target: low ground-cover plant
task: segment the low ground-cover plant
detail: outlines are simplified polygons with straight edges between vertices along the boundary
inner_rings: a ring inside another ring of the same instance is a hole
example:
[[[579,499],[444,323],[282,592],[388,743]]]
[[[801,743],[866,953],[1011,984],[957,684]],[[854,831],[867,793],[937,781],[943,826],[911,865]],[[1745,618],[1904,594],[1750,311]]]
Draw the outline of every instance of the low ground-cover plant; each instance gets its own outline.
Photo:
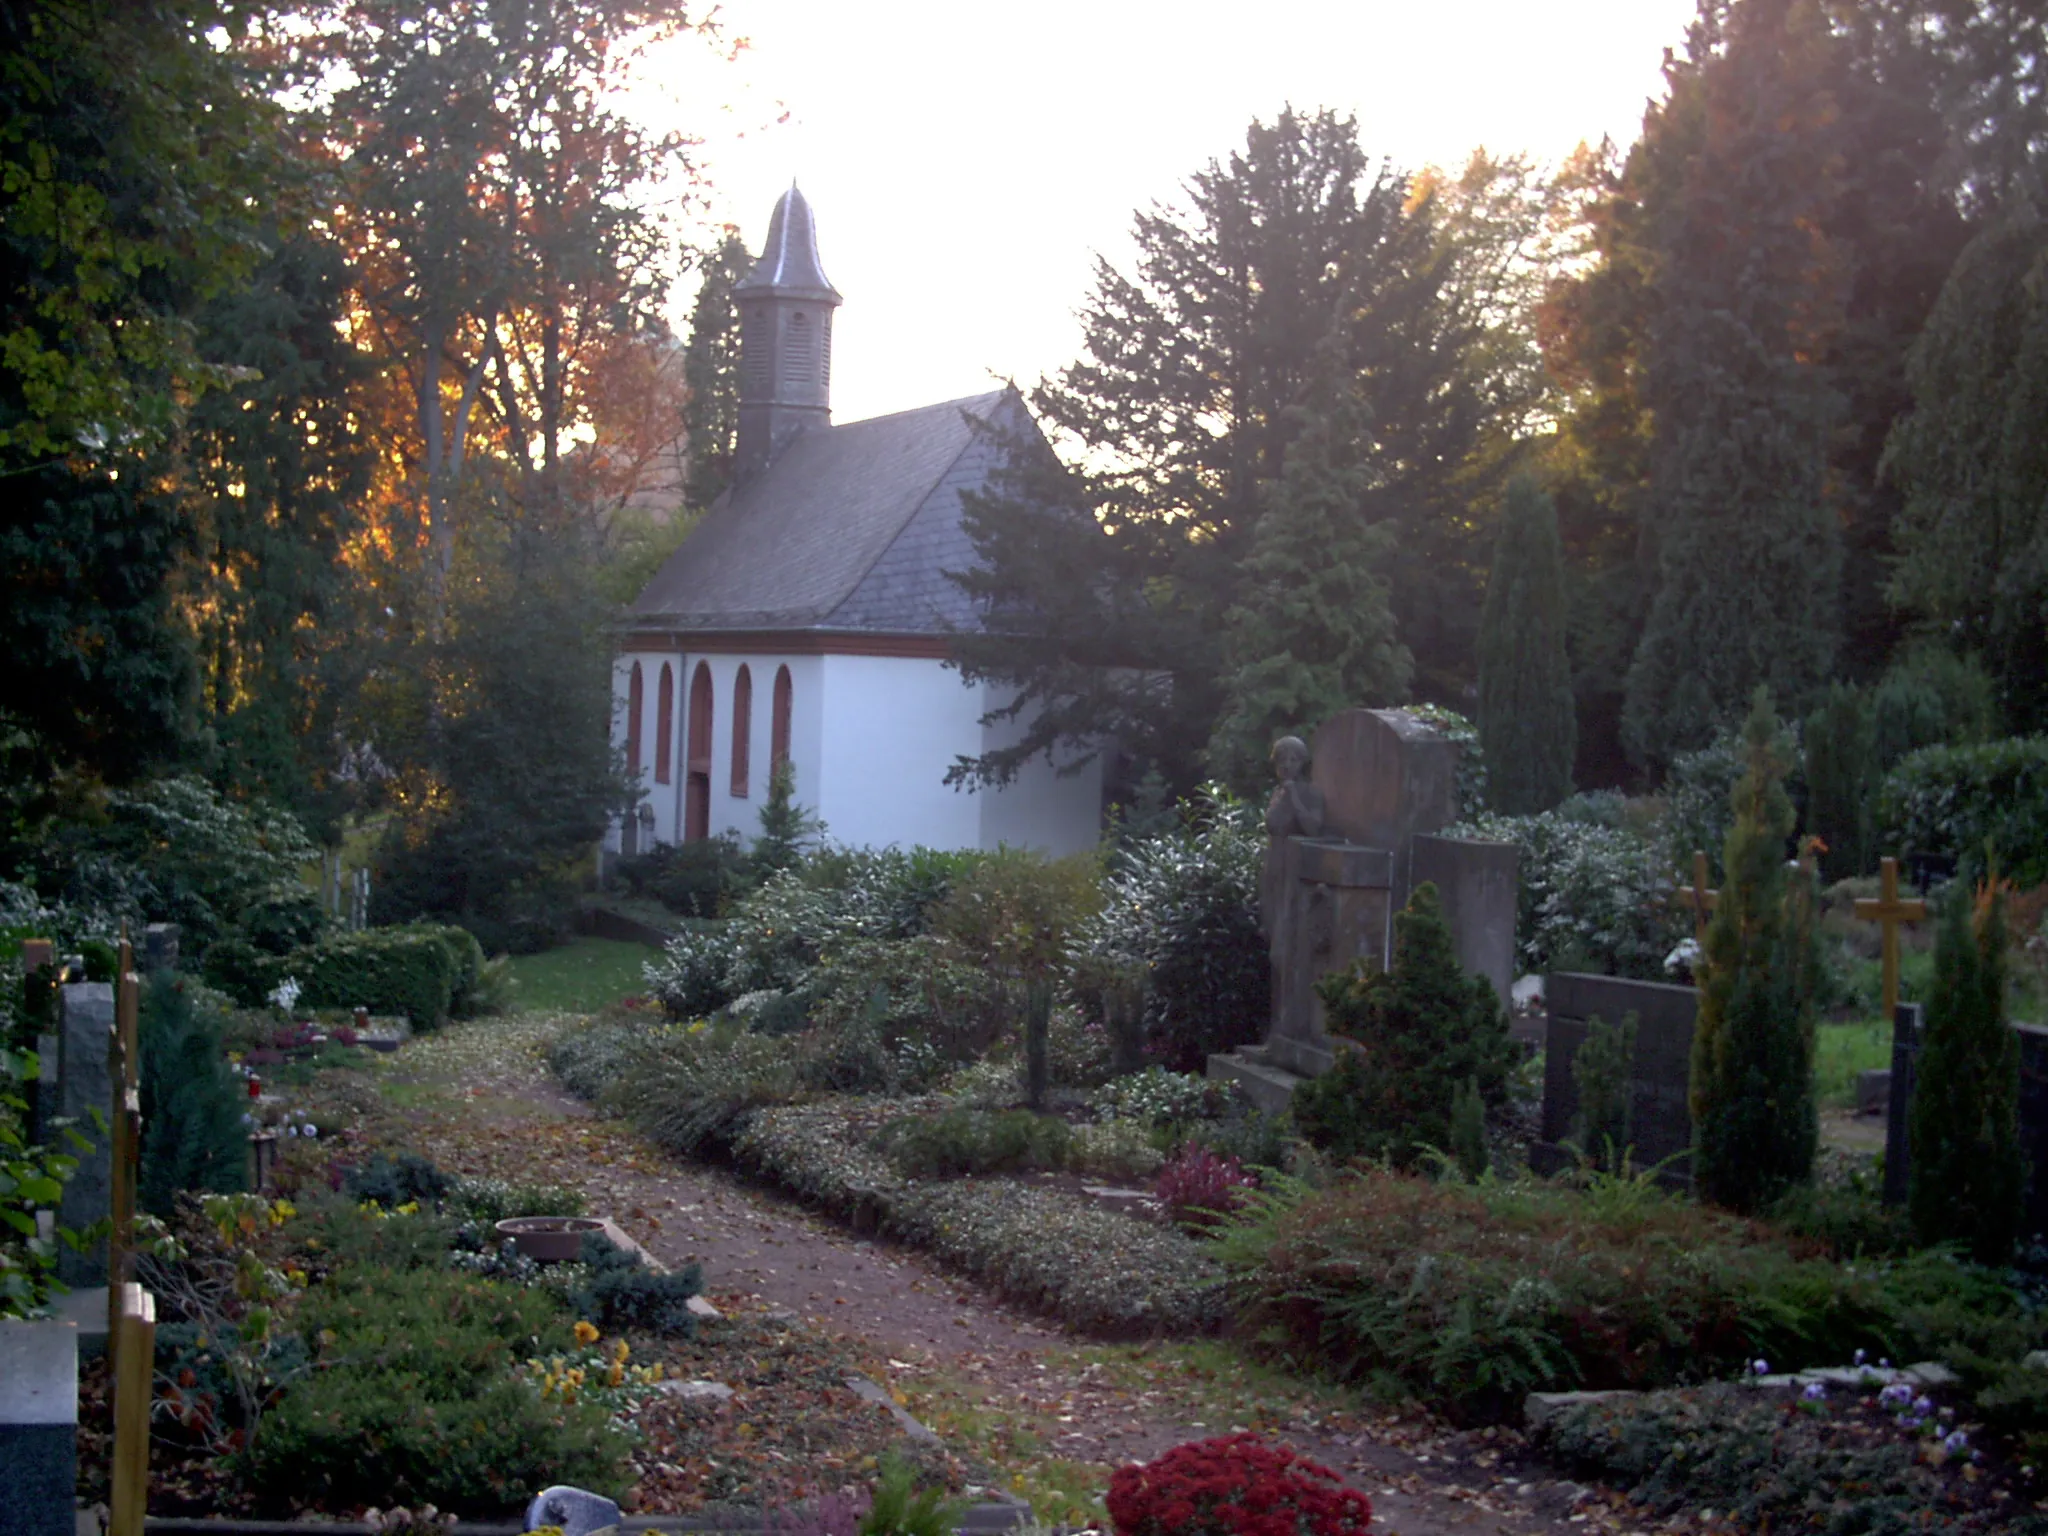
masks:
[[[902,1173],[911,1178],[938,1178],[1062,1169],[1067,1164],[1072,1136],[1064,1120],[1026,1110],[988,1111],[962,1107],[945,1110],[935,1115],[910,1115],[891,1121],[877,1134],[876,1143]]]
[[[1722,1512],[1740,1530],[1820,1530],[1902,1536],[1932,1530],[1959,1533],[2009,1529],[2011,1493],[1980,1477],[1971,1433],[1959,1427],[1954,1412],[1921,1399],[1918,1388],[1892,1389],[1888,1401],[1874,1379],[1867,1388],[1788,1392],[1729,1383],[1594,1402],[1566,1409],[1542,1425],[1535,1438],[1541,1453],[1570,1473],[1623,1489],[1650,1514],[1661,1517],[1708,1507]]]
[[[477,1510],[505,1509],[524,1503],[538,1487],[565,1481],[614,1493],[620,1488],[624,1442],[597,1405],[543,1400],[521,1377],[522,1362],[535,1355],[566,1350],[572,1343],[567,1314],[545,1293],[444,1271],[359,1268],[344,1270],[306,1293],[297,1321],[315,1368],[264,1415],[237,1467],[250,1489],[262,1498],[331,1509],[418,1501]]]
[[[1530,1391],[1587,1388],[1650,1388],[1734,1374],[1759,1355],[1786,1369],[1846,1361],[1859,1346],[1898,1359],[1974,1355],[2016,1360],[2040,1330],[1999,1279],[1936,1252],[1893,1263],[1835,1264],[1772,1231],[1661,1193],[1648,1178],[1595,1175],[1588,1191],[1532,1182],[1443,1183],[1366,1167],[1316,1194],[1286,1180],[1252,1196],[1219,1248],[1248,1313],[1342,1376],[1395,1384],[1465,1421],[1510,1418]]]
[[[1179,1445],[1150,1463],[1121,1466],[1112,1476],[1106,1502],[1119,1536],[1361,1536],[1371,1521],[1371,1504],[1364,1495],[1346,1487],[1336,1472],[1249,1432]]]
[[[1141,1072],[1109,1080],[1090,1096],[1089,1106],[1098,1119],[1104,1122],[1126,1120],[1156,1128],[1184,1128],[1198,1121],[1219,1118],[1230,1103],[1230,1085],[1195,1074],[1176,1072],[1157,1064]]]
[[[1045,1310],[1079,1330],[1115,1335],[1208,1331],[1222,1321],[1221,1271],[1202,1246],[1177,1233],[1054,1191],[1002,1179],[919,1183],[902,1177],[882,1154],[865,1145],[866,1127],[897,1107],[884,1101],[844,1100],[764,1110],[752,1118],[733,1145],[739,1166],[826,1210],[935,1254],[941,1262],[981,1280],[1008,1298]]]

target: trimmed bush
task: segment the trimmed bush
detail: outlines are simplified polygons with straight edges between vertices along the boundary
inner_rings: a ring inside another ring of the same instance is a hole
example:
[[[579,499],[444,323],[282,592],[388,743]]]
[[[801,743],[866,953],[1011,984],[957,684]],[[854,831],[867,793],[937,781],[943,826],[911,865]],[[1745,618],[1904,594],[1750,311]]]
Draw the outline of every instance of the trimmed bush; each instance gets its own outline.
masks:
[[[650,1270],[636,1251],[622,1249],[600,1234],[589,1234],[580,1243],[578,1261],[587,1272],[587,1280],[570,1297],[571,1306],[582,1316],[604,1329],[637,1328],[673,1338],[694,1338],[697,1320],[687,1303],[702,1292],[702,1267],[693,1263],[678,1272]]]
[[[454,955],[460,946],[440,931],[409,928],[373,928],[337,934],[312,948],[295,952],[285,963],[286,971],[298,978],[303,988],[300,1002],[309,1007],[368,1008],[372,1013],[405,1015],[418,1032],[432,1031],[448,1019],[460,972]],[[464,934],[472,950],[476,941]]]
[[[1878,818],[1890,841],[1907,853],[1953,859],[1965,873],[1982,875],[1986,844],[1993,846],[2001,871],[2023,889],[2048,881],[2048,736],[2013,737],[1978,745],[1929,747],[1908,755],[1887,775],[1879,793]]]

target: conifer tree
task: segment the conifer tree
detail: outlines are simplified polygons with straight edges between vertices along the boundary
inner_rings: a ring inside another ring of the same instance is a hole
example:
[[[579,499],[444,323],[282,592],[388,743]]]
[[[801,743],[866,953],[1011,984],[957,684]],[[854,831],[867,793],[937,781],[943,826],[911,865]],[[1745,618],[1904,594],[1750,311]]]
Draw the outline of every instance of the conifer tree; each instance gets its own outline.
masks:
[[[1786,858],[1795,816],[1782,782],[1789,766],[1781,752],[1777,717],[1768,689],[1758,688],[1742,732],[1748,769],[1731,794],[1734,821],[1725,843],[1724,874],[1698,971],[1700,998],[1692,1050],[1690,1086],[1696,1188],[1704,1198],[1739,1212],[1754,1212],[1784,1190],[1809,1179],[1819,1136],[1813,1082],[1815,999],[1818,971],[1814,879],[1803,870],[1792,871]]]
[[[1423,883],[1395,919],[1391,964],[1384,970],[1365,960],[1318,983],[1332,1034],[1342,1041],[1334,1068],[1297,1089],[1292,1108],[1305,1137],[1337,1157],[1386,1156],[1398,1166],[1413,1165],[1427,1149],[1452,1150],[1457,1098],[1468,1091],[1486,1106],[1502,1102],[1515,1053],[1504,1010],[1490,980],[1463,970],[1434,884]]]
[[[1916,1234],[1925,1243],[1957,1242],[1983,1264],[2007,1261],[2020,1230],[2026,1169],[2018,1137],[2020,1041],[2005,1019],[2006,935],[2002,891],[1994,877],[1981,888],[1974,903],[1958,888],[1945,903],[1936,944],[1936,983],[1927,1006],[1925,1033],[1909,1114],[1911,1165],[1908,1206]]]
[[[1562,547],[1553,502],[1532,477],[1523,474],[1510,483],[1480,622],[1478,667],[1480,743],[1488,767],[1490,808],[1511,815],[1547,810],[1571,794],[1576,738],[1575,704],[1566,647],[1567,611]]]
[[[702,282],[692,312],[689,337],[684,358],[684,375],[688,396],[684,411],[688,458],[686,499],[689,506],[701,510],[708,507],[730,482],[738,424],[740,332],[733,290],[751,266],[749,252],[736,232],[728,232],[716,251],[704,262]]]
[[[1225,617],[1225,707],[1208,747],[1211,773],[1247,793],[1264,780],[1271,742],[1289,732],[1305,736],[1342,709],[1396,703],[1405,695],[1413,660],[1397,639],[1387,583],[1381,574],[1393,542],[1388,526],[1372,520],[1375,478],[1363,454],[1368,412],[1344,372],[1339,346],[1324,342],[1316,402],[1299,410],[1300,432],[1286,451],[1283,475],[1270,483],[1245,569],[1245,596]]]
[[[1869,867],[1873,802],[1879,778],[1875,747],[1873,713],[1868,696],[1856,688],[1838,682],[1831,685],[1821,704],[1806,720],[1802,743],[1808,795],[1806,829],[1822,840],[1821,869],[1829,881],[1861,875]]]

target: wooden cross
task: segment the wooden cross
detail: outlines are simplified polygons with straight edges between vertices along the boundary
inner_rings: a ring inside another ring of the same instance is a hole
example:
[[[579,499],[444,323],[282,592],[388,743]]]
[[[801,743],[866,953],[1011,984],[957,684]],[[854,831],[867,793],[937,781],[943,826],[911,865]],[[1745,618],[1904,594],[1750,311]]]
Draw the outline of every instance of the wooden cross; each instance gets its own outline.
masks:
[[[1718,891],[1707,886],[1708,862],[1704,852],[1696,850],[1693,855],[1692,882],[1689,887],[1680,887],[1673,896],[1676,901],[1692,910],[1694,918],[1695,939],[1703,948],[1709,916],[1715,907]]]
[[[1893,857],[1884,857],[1880,864],[1881,893],[1878,899],[1861,898],[1854,902],[1854,915],[1859,919],[1880,923],[1882,931],[1882,995],[1883,1017],[1888,1022],[1894,1019],[1898,1001],[1899,964],[1898,930],[1902,924],[1923,921],[1926,915],[1926,903],[1919,899],[1900,900],[1898,860]]]
[[[120,944],[113,1046],[114,1110],[111,1127],[111,1230],[108,1242],[110,1355],[115,1423],[108,1536],[141,1536],[145,1519],[154,1350],[154,1300],[133,1278],[134,1226],[141,1135],[139,1022],[140,978],[135,972],[133,951],[124,929]]]

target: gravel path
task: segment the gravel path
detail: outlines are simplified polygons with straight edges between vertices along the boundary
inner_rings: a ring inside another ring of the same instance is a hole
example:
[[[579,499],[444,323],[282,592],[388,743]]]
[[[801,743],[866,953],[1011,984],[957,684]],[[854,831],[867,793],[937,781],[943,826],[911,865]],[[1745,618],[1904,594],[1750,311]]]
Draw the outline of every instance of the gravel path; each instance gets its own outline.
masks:
[[[1513,1435],[1455,1435],[1419,1420],[1321,1400],[1308,1390],[1231,1394],[1239,1384],[1189,1369],[1168,1351],[1091,1348],[1048,1320],[1024,1314],[908,1250],[863,1236],[725,1171],[676,1160],[622,1125],[598,1119],[549,1075],[534,1048],[543,1026],[524,1019],[470,1026],[410,1047],[395,1067],[453,1090],[459,1111],[420,1111],[421,1148],[449,1170],[578,1184],[595,1214],[608,1214],[666,1264],[701,1262],[712,1303],[764,1303],[803,1323],[863,1342],[886,1357],[891,1394],[943,1434],[951,1423],[1028,1423],[1032,1455],[1072,1466],[1098,1490],[1115,1464],[1150,1458],[1174,1444],[1241,1427],[1259,1428],[1334,1467],[1373,1498],[1376,1528],[1396,1536],[1506,1536],[1641,1528],[1611,1498],[1532,1470]]]

